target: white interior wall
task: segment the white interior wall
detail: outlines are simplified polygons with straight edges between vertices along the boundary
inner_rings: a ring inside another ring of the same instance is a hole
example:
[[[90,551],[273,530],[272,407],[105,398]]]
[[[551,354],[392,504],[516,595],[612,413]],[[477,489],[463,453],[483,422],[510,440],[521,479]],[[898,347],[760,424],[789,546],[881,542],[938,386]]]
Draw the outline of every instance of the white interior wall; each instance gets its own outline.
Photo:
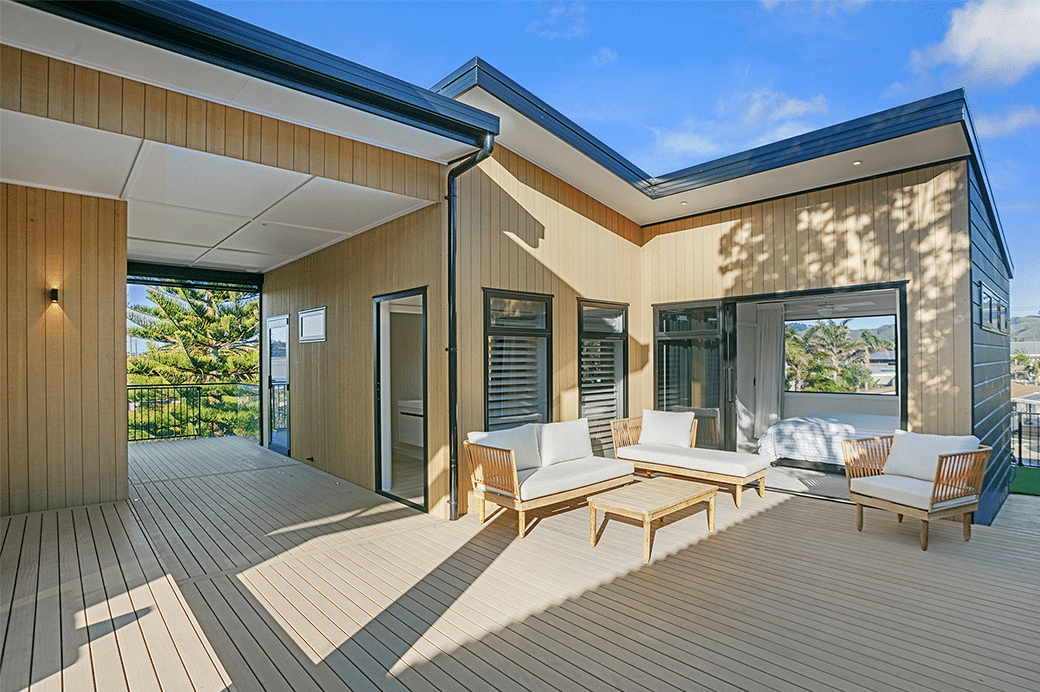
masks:
[[[898,395],[887,396],[856,394],[785,392],[783,396],[783,417],[787,418],[826,413],[846,413],[893,416],[897,418],[900,414]]]

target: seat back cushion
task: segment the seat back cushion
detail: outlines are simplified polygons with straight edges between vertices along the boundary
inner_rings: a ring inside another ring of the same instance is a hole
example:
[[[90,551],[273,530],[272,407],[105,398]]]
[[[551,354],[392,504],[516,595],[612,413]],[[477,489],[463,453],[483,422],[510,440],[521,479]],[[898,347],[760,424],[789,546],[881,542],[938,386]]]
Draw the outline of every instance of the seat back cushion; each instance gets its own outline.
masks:
[[[490,432],[477,431],[468,433],[469,442],[500,449],[513,450],[517,471],[540,468],[541,462],[538,446],[537,428],[541,425],[530,423],[518,427]]]
[[[544,467],[565,461],[589,457],[593,455],[587,418],[582,418],[577,420],[542,424],[539,429],[539,445],[541,457],[541,465]]]
[[[896,429],[888,458],[883,468],[884,474],[904,476],[930,482],[934,482],[938,463],[938,456],[943,455],[974,451],[978,449],[980,441],[976,436],[949,436],[914,433]]]
[[[695,412],[668,412],[644,409],[643,413],[639,444],[661,444],[689,448],[691,444],[691,433],[695,418]]]

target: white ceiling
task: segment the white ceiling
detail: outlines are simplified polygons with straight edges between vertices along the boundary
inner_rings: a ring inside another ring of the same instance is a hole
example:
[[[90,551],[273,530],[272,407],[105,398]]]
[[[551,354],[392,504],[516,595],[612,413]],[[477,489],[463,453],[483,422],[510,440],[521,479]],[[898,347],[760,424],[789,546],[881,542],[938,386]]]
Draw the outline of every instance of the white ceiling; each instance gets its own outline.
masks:
[[[970,151],[960,124],[953,124],[811,160],[657,199],[652,199],[536,123],[527,118],[480,87],[474,87],[457,99],[500,117],[501,134],[496,137],[497,142],[557,176],[641,225],[649,224],[849,181],[968,155]]]
[[[0,115],[0,179],[6,182],[128,201],[128,258],[132,260],[256,272],[269,270],[430,204],[422,200],[183,148],[174,147],[5,110]]]
[[[5,0],[0,0],[0,39],[5,44],[201,98],[329,132],[445,164],[475,151],[476,147],[297,91],[113,34],[30,7]]]

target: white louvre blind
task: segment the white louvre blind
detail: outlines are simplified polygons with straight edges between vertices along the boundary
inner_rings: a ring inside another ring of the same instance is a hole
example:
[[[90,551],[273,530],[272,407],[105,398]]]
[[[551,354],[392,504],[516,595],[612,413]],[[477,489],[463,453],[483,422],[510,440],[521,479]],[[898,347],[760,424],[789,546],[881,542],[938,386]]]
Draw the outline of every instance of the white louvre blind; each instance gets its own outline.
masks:
[[[547,338],[543,337],[509,336],[488,336],[488,427],[490,431],[535,422],[547,421],[546,366]]]
[[[595,454],[601,454],[613,450],[610,421],[623,417],[623,392],[624,372],[622,342],[618,340],[601,340],[583,339],[581,343],[580,362],[580,416],[588,419]]]

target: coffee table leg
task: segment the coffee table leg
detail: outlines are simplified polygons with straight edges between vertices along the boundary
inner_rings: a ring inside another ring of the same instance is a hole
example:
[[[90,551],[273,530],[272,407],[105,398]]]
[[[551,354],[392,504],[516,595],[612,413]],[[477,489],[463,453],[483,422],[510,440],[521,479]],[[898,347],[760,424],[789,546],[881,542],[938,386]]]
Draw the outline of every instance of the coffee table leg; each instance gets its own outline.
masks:
[[[590,533],[590,545],[595,548],[596,542],[596,526],[597,510],[591,505],[589,506],[590,514],[590,521],[589,525]]]
[[[708,517],[708,524],[709,532],[715,532],[715,519],[716,499],[716,495],[713,493],[709,500]]]
[[[643,531],[644,535],[643,546],[643,556],[644,564],[648,564],[650,559],[651,549],[651,520],[648,518],[644,518],[643,523]]]

